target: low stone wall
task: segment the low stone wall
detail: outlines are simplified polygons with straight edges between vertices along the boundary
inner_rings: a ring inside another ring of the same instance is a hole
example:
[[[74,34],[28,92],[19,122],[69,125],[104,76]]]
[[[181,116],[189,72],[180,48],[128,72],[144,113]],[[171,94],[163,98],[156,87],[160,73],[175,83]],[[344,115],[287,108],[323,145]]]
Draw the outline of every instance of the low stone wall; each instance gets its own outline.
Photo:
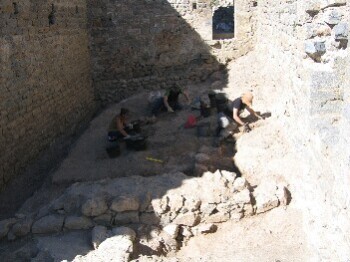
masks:
[[[52,2],[43,0],[33,2],[28,0],[17,2],[4,0],[0,4],[0,90],[1,94],[0,103],[0,190],[12,179],[19,174],[59,137],[71,136],[82,123],[87,123],[95,109],[93,89],[92,88],[87,28],[86,5],[85,0]]]
[[[178,250],[181,245],[192,237],[201,234],[215,233],[218,224],[230,220],[238,221],[244,217],[266,212],[281,205],[287,205],[289,200],[288,190],[284,185],[266,181],[262,184],[252,189],[247,181],[234,173],[218,169],[215,173],[207,172],[201,177],[193,178],[180,173],[173,173],[152,177],[142,177],[138,176],[93,182],[77,183],[68,188],[65,193],[37,213],[31,214],[19,214],[15,217],[0,222],[0,239],[6,237],[10,240],[23,237],[28,234],[52,234],[74,230],[85,230],[93,228],[92,233],[92,246],[99,251],[103,250],[103,246],[115,236],[124,232],[117,231],[123,227],[130,227],[126,233],[132,232],[131,246],[135,245],[142,254],[141,247],[152,250],[151,254],[161,254]],[[113,254],[120,249],[120,243],[113,243],[109,251]],[[177,188],[173,185],[182,185]]]

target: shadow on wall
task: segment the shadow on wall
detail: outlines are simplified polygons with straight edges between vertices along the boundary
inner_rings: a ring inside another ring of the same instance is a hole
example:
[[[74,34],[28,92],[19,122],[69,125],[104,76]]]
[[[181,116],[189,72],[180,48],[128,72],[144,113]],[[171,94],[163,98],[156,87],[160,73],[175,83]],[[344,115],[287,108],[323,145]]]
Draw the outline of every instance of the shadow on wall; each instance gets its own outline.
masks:
[[[219,63],[211,53],[209,47],[195,30],[181,15],[186,14],[200,14],[202,6],[197,6],[194,11],[192,4],[185,1],[176,4],[177,11],[169,1],[141,1],[137,0],[123,1],[115,1],[103,0],[101,1],[88,1],[93,79],[97,97],[104,104],[114,101],[119,101],[143,90],[152,90],[164,88],[174,82],[185,84],[189,81],[198,82],[206,80],[213,72],[226,69],[225,65]],[[208,25],[208,31],[212,30],[211,16]],[[209,6],[203,5],[208,12]]]

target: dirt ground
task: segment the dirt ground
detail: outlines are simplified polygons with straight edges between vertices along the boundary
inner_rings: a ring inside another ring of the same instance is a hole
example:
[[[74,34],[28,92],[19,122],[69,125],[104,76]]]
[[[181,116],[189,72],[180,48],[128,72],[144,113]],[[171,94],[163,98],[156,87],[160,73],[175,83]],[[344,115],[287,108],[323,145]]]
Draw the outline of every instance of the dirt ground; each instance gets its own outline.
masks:
[[[221,225],[216,233],[205,235],[191,239],[186,247],[185,247],[175,256],[181,261],[230,261],[253,262],[275,262],[280,261],[297,262],[308,261],[309,255],[304,234],[300,225],[302,222],[302,216],[300,212],[292,207],[288,207],[287,209],[279,208],[264,214],[245,219],[238,223],[228,222]]]

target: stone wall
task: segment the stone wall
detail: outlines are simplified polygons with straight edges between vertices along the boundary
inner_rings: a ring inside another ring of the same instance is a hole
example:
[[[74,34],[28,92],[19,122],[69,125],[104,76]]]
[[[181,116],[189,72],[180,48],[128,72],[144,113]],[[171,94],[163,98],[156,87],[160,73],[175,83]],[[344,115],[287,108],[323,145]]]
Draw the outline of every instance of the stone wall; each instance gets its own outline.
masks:
[[[30,210],[19,218],[13,217],[0,221],[0,240],[6,238],[12,241],[26,236],[44,234],[49,235],[76,230],[88,230],[92,228],[91,234],[88,238],[95,249],[99,248],[105,240],[111,237],[107,232],[116,227],[126,226],[136,230],[134,247],[141,255],[163,255],[177,251],[189,241],[192,237],[204,234],[214,233],[220,223],[231,221],[237,222],[242,219],[267,212],[279,206],[286,206],[288,202],[288,190],[283,184],[267,181],[252,188],[246,179],[226,170],[217,170],[213,172],[204,172],[202,176],[190,179],[184,174],[180,172],[173,172],[149,177],[135,176],[90,182],[76,183],[68,188],[59,196],[37,212]],[[95,257],[80,261],[131,261],[128,259],[116,260],[115,251],[120,249],[120,240],[108,249],[108,252],[100,260]],[[28,260],[27,255],[21,259],[15,256],[17,252],[7,252],[9,257],[5,257],[4,261],[19,261]],[[44,245],[39,245],[39,249],[45,249]],[[85,240],[83,235],[80,241]]]
[[[349,224],[346,218],[350,216],[347,208],[349,200],[348,188],[350,184],[348,177],[349,171],[349,151],[348,146],[349,128],[349,100],[348,96],[349,54],[347,45],[349,18],[349,2],[347,6],[345,1],[289,1],[285,3],[278,1],[258,1],[258,8],[257,45],[256,49],[262,68],[260,73],[259,80],[265,87],[266,98],[273,93],[275,98],[270,105],[273,113],[288,131],[292,148],[296,155],[302,156],[300,167],[301,172],[287,179],[298,188],[298,192],[293,192],[293,198],[305,212],[304,226],[314,251],[315,261],[346,261],[349,251]]]
[[[90,68],[90,61],[88,47],[86,4],[84,0],[67,1],[69,0],[53,1],[42,0],[32,1],[26,0],[17,2],[4,0],[0,4],[0,146],[1,150],[0,159],[0,189],[37,158],[46,148],[55,143],[55,139],[73,134],[80,125],[90,119],[91,113],[95,110]]]
[[[126,1],[88,0],[93,70],[93,79],[97,97],[104,103],[112,101],[118,101],[140,91],[164,88],[175,81],[185,85],[188,81],[196,82],[205,80],[213,72],[225,69],[226,62],[249,52],[253,47],[252,43],[254,34],[253,1],[217,1],[205,0],[199,1],[179,0],[175,1],[171,0],[142,1],[136,0]],[[223,40],[212,40],[212,17],[214,10],[220,6],[231,6],[235,5],[235,38]]]

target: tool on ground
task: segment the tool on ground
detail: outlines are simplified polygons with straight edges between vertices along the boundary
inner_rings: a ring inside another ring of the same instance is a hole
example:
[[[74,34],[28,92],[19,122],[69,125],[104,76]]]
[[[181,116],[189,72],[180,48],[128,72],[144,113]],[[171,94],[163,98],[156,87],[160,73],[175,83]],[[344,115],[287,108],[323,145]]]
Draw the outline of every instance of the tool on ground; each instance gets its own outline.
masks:
[[[146,160],[159,163],[163,163],[163,160],[158,159],[151,157],[146,157]]]

